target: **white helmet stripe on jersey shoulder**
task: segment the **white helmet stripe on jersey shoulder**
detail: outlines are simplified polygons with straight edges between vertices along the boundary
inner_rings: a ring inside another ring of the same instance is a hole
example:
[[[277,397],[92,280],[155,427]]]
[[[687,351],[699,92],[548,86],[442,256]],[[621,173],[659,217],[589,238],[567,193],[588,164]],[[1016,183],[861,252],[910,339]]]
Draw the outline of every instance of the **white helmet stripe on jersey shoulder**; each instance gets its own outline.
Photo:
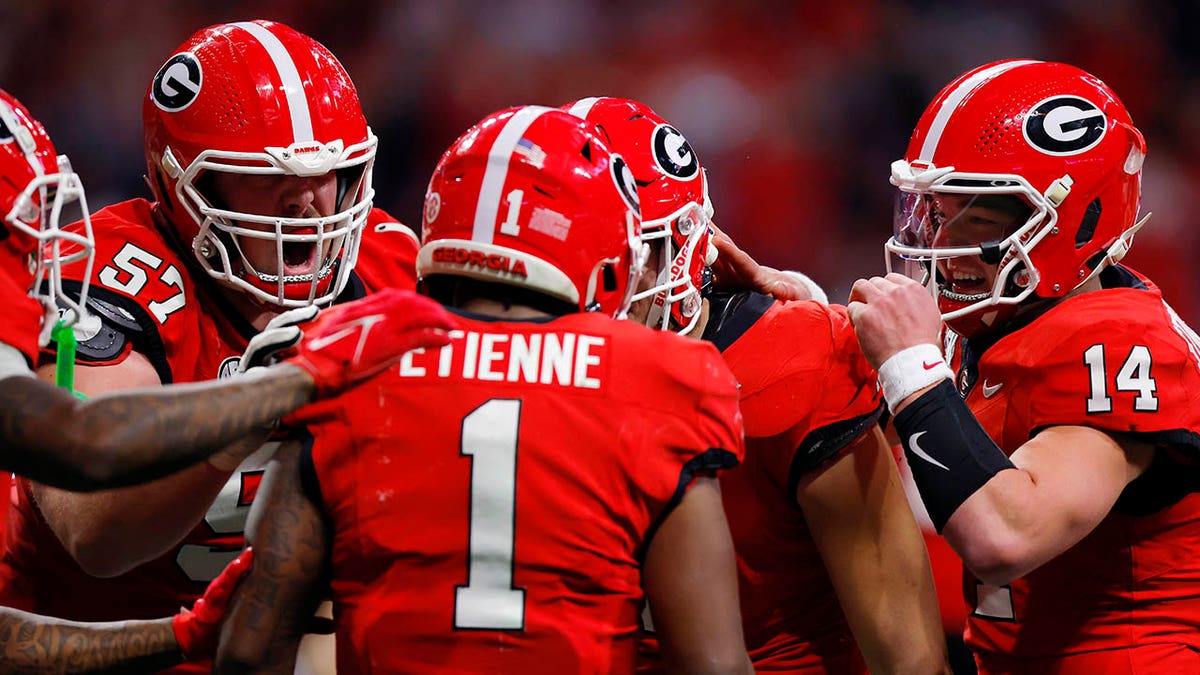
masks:
[[[1040,62],[1035,60],[1019,60],[999,64],[982,70],[962,82],[943,100],[922,146],[918,159],[931,164],[942,135],[952,115],[964,99],[981,84],[1012,68]]]
[[[238,22],[234,25],[247,31],[264,47],[274,64],[287,99],[292,125],[294,143],[314,141],[311,115],[301,79],[294,61],[280,40],[272,33],[261,25],[251,22]]]
[[[493,242],[503,189],[511,160],[518,143],[526,131],[537,118],[555,109],[539,106],[527,106],[520,109],[509,118],[490,149],[474,217],[472,237],[474,241],[489,244]]]

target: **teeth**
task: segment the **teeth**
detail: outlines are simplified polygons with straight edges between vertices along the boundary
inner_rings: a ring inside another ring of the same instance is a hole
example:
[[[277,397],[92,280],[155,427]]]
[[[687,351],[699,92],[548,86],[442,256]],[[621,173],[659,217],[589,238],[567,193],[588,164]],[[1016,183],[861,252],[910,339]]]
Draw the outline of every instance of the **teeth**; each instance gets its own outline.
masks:
[[[284,283],[293,283],[308,282],[312,281],[314,275],[310,274],[302,275],[285,275],[283,278]],[[316,275],[317,279],[324,279],[331,273],[334,259],[330,258],[324,266],[320,269]],[[267,283],[278,283],[279,276],[260,272],[257,275],[261,280]]]
[[[946,298],[956,302],[976,302],[987,298],[992,295],[990,291],[981,293],[971,294],[956,293],[948,288],[943,287],[939,289],[940,294]]]

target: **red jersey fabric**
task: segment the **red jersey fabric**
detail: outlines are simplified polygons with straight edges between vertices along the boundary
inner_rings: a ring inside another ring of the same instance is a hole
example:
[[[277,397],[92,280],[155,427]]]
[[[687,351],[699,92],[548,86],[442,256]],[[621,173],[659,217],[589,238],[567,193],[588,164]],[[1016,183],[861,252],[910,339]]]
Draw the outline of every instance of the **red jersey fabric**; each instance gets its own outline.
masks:
[[[795,496],[800,478],[836,456],[878,421],[882,406],[874,372],[864,358],[844,308],[812,302],[780,302],[752,293],[717,299],[705,338],[717,344],[740,385],[740,405],[746,427],[746,458],[740,467],[721,474],[723,502],[737,553],[741,610],[747,647],[757,672],[861,673],[866,671],[833,587]],[[662,668],[645,647],[640,672],[655,672]]]
[[[1196,672],[1200,648],[1200,506],[1200,472],[1200,341],[1169,307],[1153,284],[1123,267],[1103,273],[1104,289],[1071,297],[981,350],[973,343],[952,345],[959,384],[974,415],[1007,455],[1049,426],[1078,425],[1132,435],[1159,448],[1150,470],[1129,485],[1108,516],[1089,535],[1061,555],[1008,586],[993,588],[964,573],[964,593],[971,608],[964,637],[984,672],[1071,673]]]
[[[156,226],[150,201],[136,199],[104,208],[91,217],[97,246],[88,308],[105,320],[76,330],[80,345],[78,359],[91,365],[117,364],[135,350],[149,358],[164,384],[203,381],[233,374],[252,330],[224,301],[209,278],[176,253]],[[167,554],[111,579],[97,579],[82,571],[62,546],[34,503],[28,481],[19,478],[9,516],[9,529],[0,581],[0,600],[3,604],[80,622],[166,617],[191,604],[243,547],[245,521],[266,463],[278,445],[270,442],[245,461],[230,478],[200,523]],[[343,298],[352,298],[391,283],[402,288],[414,288],[416,243],[412,234],[377,208],[368,222],[354,275]],[[77,279],[86,269],[81,264],[64,267],[64,280]],[[209,665],[189,664],[168,672],[209,672]]]
[[[45,312],[41,303],[30,296],[27,288],[23,288],[4,270],[0,268],[0,303],[4,308],[5,319],[0,322],[0,342],[16,349],[25,356],[31,368],[36,364],[39,350],[38,340]]]
[[[410,352],[398,366],[332,403],[305,410],[313,436],[307,485],[318,484],[314,497],[333,524],[332,569],[339,673],[488,673],[501,672],[620,673],[632,671],[642,603],[640,561],[653,530],[684,493],[695,475],[734,465],[744,453],[735,381],[713,346],[594,314],[576,314],[542,322],[499,322],[466,315],[448,347]]]

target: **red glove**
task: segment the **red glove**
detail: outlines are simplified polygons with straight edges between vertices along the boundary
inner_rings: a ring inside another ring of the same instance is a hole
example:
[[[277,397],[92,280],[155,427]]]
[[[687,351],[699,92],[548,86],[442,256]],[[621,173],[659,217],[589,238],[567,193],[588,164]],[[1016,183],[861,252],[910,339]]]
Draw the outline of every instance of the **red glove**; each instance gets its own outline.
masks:
[[[253,558],[252,550],[248,547],[212,581],[203,596],[195,602],[191,610],[184,609],[172,618],[172,626],[179,648],[188,661],[210,660],[215,655],[221,622],[232,595],[241,579],[250,569]]]
[[[410,291],[387,289],[361,299],[322,310],[313,322],[301,326],[304,336],[295,349],[296,354],[284,360],[305,369],[314,379],[318,399],[334,396],[398,362],[405,353],[413,349],[440,347],[449,343],[448,331],[455,326],[453,318],[440,304]]]

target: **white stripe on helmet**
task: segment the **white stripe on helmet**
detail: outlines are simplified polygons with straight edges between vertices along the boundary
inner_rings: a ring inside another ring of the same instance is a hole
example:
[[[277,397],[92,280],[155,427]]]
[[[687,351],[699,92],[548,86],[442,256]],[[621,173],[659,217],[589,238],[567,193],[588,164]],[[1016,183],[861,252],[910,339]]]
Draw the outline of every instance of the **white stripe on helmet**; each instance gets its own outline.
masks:
[[[472,237],[473,241],[489,244],[493,242],[502,193],[511,159],[517,144],[531,124],[539,117],[554,109],[540,106],[527,106],[520,109],[510,117],[496,139],[489,153],[475,213]]]
[[[6,102],[0,100],[0,120],[13,136],[13,141],[37,177],[45,175],[44,167],[38,159],[36,154],[37,150],[36,143],[30,130],[19,122],[15,109],[11,108]]]
[[[589,114],[591,109],[600,99],[599,97],[589,97],[576,101],[570,108],[569,113],[575,116],[586,120]]]
[[[293,129],[293,142],[305,142],[314,140],[311,116],[301,79],[295,63],[280,40],[272,33],[261,25],[251,22],[238,22],[233,25],[244,29],[263,45],[274,64],[279,76],[287,101]]]
[[[920,153],[917,159],[931,164],[942,135],[952,115],[964,99],[981,84],[1008,70],[1016,67],[1041,62],[1034,60],[1018,60],[999,64],[979,71],[959,84],[942,102],[922,146]]]

